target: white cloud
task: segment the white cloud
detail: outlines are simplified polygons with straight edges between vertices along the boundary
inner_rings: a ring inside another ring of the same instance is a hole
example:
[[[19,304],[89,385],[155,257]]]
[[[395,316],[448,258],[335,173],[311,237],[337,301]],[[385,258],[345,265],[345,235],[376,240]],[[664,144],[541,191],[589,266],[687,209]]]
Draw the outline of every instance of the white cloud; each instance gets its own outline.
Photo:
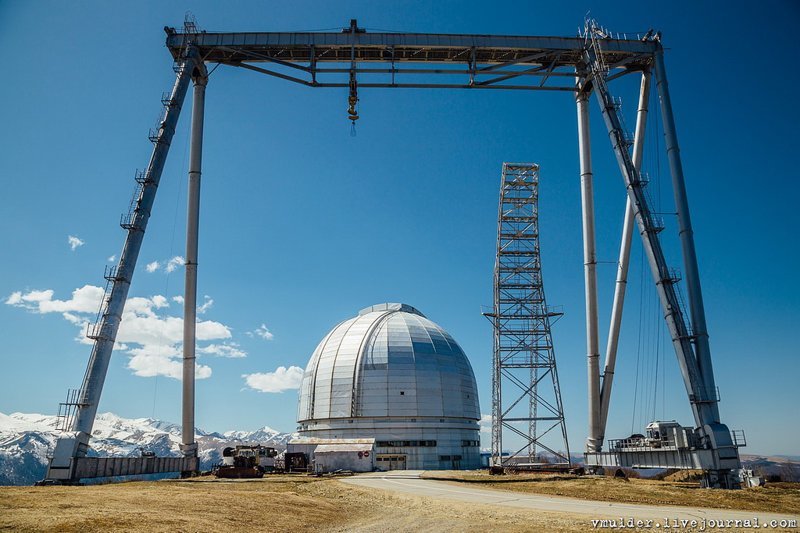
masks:
[[[82,314],[96,313],[99,309],[105,292],[102,288],[89,285],[74,290],[70,300],[53,300],[54,290],[33,290],[24,294],[20,291],[13,292],[6,300],[5,304],[23,308],[36,313],[43,314],[57,312],[62,314],[64,318],[73,323],[83,325],[86,320],[78,317],[75,313]]]
[[[182,353],[173,346],[162,346],[158,347],[144,346],[145,347],[128,350],[132,356],[129,361],[128,368],[134,371],[135,375],[143,377],[166,376],[181,381],[183,369],[181,357]],[[204,379],[212,376],[212,370],[208,365],[195,364],[195,379]]]
[[[184,299],[183,296],[178,295],[178,296],[171,297],[173,301],[179,304],[183,304],[184,303]]]
[[[295,366],[288,367],[280,366],[273,372],[246,374],[242,375],[248,387],[259,392],[279,393],[287,390],[298,389],[300,385],[304,372],[302,368]]]
[[[107,262],[112,263],[116,262],[117,257],[116,255],[112,255],[107,258]]]
[[[213,343],[196,350],[198,353],[212,355],[229,358],[242,358],[246,357],[247,353],[240,349],[238,343],[233,343],[213,344]]]
[[[156,260],[149,263],[145,266],[148,273],[153,273],[161,269],[162,269],[167,273],[172,273],[179,267],[185,265],[185,259],[181,256],[175,256],[169,259],[160,261]]]
[[[166,273],[170,273],[177,269],[179,266],[183,266],[186,260],[181,256],[175,256],[167,261],[165,267]]]
[[[492,416],[489,414],[482,414],[479,424],[481,433],[491,433],[492,421]]]
[[[69,234],[68,239],[68,243],[71,249],[71,251],[75,251],[78,247],[83,246],[86,242],[77,237]]]
[[[204,298],[204,303],[201,305],[197,307],[197,313],[200,314],[204,314],[207,310],[213,306],[214,302],[214,300],[210,298],[207,294]]]
[[[128,297],[114,348],[119,352],[125,352],[130,358],[127,366],[135,375],[147,377],[161,375],[181,380],[182,357],[183,317],[167,315],[169,300],[160,294],[149,298],[141,297]],[[65,300],[54,299],[54,290],[15,291],[4,300],[6,304],[40,314],[59,313],[79,330],[78,341],[85,344],[93,344],[85,335],[87,324],[94,319],[104,296],[104,290],[100,287],[86,285],[73,291],[71,299]],[[224,324],[213,320],[199,320],[196,324],[196,338],[199,343],[210,343],[204,346],[198,345],[197,353],[232,358],[246,357],[246,353],[235,343],[218,341],[227,341],[233,337],[230,328]],[[197,365],[196,378],[201,379],[210,377],[212,370],[208,365]]]
[[[274,339],[274,334],[268,329],[266,325],[262,323],[262,325],[252,332],[254,334],[264,339],[269,341]]]

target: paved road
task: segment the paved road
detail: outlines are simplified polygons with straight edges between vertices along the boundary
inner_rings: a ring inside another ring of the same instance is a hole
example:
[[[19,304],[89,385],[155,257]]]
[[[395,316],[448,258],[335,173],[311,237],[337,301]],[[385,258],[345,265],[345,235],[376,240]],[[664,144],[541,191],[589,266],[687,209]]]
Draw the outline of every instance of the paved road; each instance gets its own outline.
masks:
[[[464,502],[496,505],[533,510],[563,513],[574,515],[584,515],[589,519],[617,518],[651,520],[659,521],[663,525],[665,519],[674,520],[752,520],[757,516],[760,525],[770,520],[798,520],[797,516],[782,515],[771,513],[671,506],[631,504],[583,500],[565,497],[521,493],[501,490],[476,488],[465,484],[457,484],[420,478],[422,471],[393,471],[391,472],[363,474],[342,480],[343,482],[363,487],[387,490],[419,496]]]

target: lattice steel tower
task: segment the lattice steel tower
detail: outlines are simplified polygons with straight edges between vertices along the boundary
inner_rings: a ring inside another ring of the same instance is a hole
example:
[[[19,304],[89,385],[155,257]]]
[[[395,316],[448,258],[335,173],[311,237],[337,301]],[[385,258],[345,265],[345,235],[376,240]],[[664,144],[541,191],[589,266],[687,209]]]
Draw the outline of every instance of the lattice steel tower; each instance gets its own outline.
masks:
[[[561,315],[548,308],[543,287],[539,246],[538,197],[539,166],[535,164],[521,163],[503,163],[500,198],[496,263],[494,273],[494,311],[487,314],[494,326],[492,421],[492,467],[534,467],[543,462],[570,463],[569,448],[551,333],[551,319]],[[503,432],[519,437],[508,456],[503,456]],[[551,458],[536,457],[539,450],[550,453]]]

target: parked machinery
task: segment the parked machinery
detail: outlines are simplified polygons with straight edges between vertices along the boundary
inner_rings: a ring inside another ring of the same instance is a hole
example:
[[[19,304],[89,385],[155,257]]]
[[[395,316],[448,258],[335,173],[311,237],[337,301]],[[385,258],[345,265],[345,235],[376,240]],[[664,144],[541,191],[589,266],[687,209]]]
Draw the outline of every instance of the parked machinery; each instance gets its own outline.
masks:
[[[275,458],[278,452],[273,448],[259,445],[239,445],[234,448],[230,447],[224,448],[222,454],[222,462],[214,467],[212,473],[219,478],[262,478],[264,473],[273,471]]]
[[[307,454],[302,452],[288,453],[288,452],[284,454],[284,469],[286,473],[299,472],[307,472],[309,469],[309,459]]]

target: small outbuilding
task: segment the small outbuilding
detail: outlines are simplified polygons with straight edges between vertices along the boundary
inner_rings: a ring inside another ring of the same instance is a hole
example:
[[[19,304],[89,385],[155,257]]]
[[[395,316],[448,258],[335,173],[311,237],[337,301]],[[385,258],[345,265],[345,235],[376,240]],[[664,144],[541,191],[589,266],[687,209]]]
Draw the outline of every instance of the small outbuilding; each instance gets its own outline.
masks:
[[[375,469],[376,459],[374,438],[347,439],[300,438],[290,440],[287,445],[287,453],[303,453],[314,472],[332,472],[338,470],[347,470],[355,472],[369,472]]]
[[[345,470],[355,472],[372,472],[375,468],[375,461],[374,444],[319,444],[314,451],[314,472],[332,472],[340,470]]]

